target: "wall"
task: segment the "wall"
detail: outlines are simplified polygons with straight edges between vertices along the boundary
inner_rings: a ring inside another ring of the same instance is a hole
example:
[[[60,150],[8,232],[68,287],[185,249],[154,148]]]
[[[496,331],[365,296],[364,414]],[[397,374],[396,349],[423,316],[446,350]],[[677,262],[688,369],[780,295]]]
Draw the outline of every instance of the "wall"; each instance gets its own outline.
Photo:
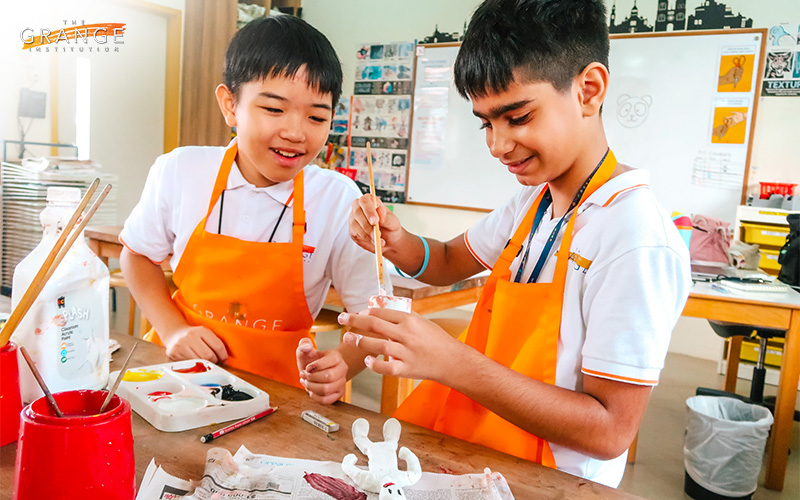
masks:
[[[121,224],[138,200],[148,171],[155,158],[163,152],[164,132],[164,100],[166,29],[166,19],[160,12],[164,7],[182,12],[185,0],[118,0],[105,2],[98,0],[39,0],[22,7],[22,2],[14,2],[10,16],[2,16],[3,27],[0,42],[0,65],[11,78],[4,78],[0,102],[0,138],[17,139],[16,110],[20,87],[28,87],[47,92],[48,110],[46,119],[34,121],[27,140],[70,143],[76,140],[75,122],[76,62],[79,55],[89,60],[91,67],[90,158],[103,166],[103,171],[117,175],[117,222]],[[20,31],[25,27],[53,29],[62,25],[64,19],[86,22],[126,22],[125,44],[119,45],[119,53],[30,52],[21,50]],[[31,151],[39,156],[52,154],[46,147]]]
[[[352,92],[355,67],[353,53],[356,44],[364,42],[383,42],[420,39],[432,33],[437,24],[440,32],[461,31],[480,0],[409,0],[402,2],[363,0],[350,0],[346,2],[332,2],[328,0],[303,0],[303,18],[328,36],[341,58],[345,77],[345,94]],[[749,191],[755,191],[758,180],[800,182],[798,159],[800,155],[800,143],[797,139],[797,118],[800,114],[800,98],[772,98],[760,99],[754,140]],[[394,210],[410,231],[444,240],[458,235],[485,214],[477,212],[412,205],[395,205]],[[717,360],[722,347],[722,341],[712,333],[705,320],[681,318],[672,338],[671,351]],[[753,27],[766,27],[783,22],[800,23],[800,3],[796,0],[771,0],[755,2],[744,0],[723,0],[732,10],[753,18]],[[640,14],[654,24],[657,0],[637,0]],[[628,16],[635,0],[616,0],[617,21]],[[691,13],[701,0],[687,0],[687,9]]]

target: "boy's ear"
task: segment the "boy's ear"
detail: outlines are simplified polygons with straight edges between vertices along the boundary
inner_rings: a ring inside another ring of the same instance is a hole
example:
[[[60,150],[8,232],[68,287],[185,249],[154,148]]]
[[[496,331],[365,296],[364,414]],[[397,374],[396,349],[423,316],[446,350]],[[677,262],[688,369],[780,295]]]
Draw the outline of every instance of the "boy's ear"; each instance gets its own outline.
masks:
[[[592,62],[577,76],[577,81],[582,112],[583,116],[587,117],[598,115],[604,101],[608,85],[609,73],[606,67],[602,64],[598,62]]]
[[[215,91],[215,94],[221,111],[225,119],[226,124],[231,127],[236,127],[235,103],[235,99],[233,94],[225,84],[219,84]]]

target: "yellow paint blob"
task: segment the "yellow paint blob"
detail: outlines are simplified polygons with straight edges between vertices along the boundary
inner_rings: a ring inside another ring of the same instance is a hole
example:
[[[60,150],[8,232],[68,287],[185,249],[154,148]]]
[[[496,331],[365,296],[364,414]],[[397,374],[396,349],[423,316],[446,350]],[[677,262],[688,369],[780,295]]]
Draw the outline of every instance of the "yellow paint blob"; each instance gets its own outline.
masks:
[[[123,377],[123,381],[130,382],[144,382],[156,380],[161,379],[164,373],[160,370],[139,369],[141,370],[128,370]]]

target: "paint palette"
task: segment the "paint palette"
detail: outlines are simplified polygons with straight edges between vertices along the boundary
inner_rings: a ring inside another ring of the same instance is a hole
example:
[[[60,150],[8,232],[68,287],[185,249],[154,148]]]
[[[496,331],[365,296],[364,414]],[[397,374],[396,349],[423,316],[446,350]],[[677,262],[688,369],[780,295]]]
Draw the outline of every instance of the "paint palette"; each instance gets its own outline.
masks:
[[[261,390],[208,361],[196,359],[128,369],[119,386],[117,393],[129,401],[133,410],[159,430],[167,432],[176,432],[231,420],[246,418],[269,408],[269,395]],[[109,381],[115,381],[119,374],[119,370],[110,375]]]

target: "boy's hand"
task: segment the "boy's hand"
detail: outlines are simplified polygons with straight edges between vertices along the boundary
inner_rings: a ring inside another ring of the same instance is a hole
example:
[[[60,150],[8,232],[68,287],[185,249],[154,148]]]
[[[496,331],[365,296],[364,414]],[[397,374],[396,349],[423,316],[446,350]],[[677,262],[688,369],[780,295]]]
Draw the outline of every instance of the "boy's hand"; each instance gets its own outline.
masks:
[[[347,379],[348,367],[338,350],[319,351],[315,349],[310,339],[304,337],[299,343],[296,352],[297,362],[300,373],[300,383],[306,389],[313,400],[325,404],[332,404],[344,396]]]
[[[367,194],[358,199],[353,201],[349,226],[349,233],[354,242],[366,250],[374,253],[373,233],[373,223],[378,221],[381,229],[382,249],[389,249],[402,237],[402,229],[399,219],[378,199],[377,211],[371,195]]]
[[[345,343],[355,344],[362,349],[375,355],[386,355],[386,361],[371,355],[365,359],[366,366],[379,374],[415,379],[429,379],[445,384],[449,373],[453,372],[451,365],[466,363],[465,357],[471,352],[477,352],[454,338],[440,327],[415,313],[408,313],[386,309],[366,309],[357,315],[345,314],[340,315],[339,322],[353,329],[342,337]],[[370,333],[376,337],[363,336],[359,333]]]
[[[176,330],[170,335],[162,339],[166,347],[168,357],[175,361],[179,360],[201,358],[216,363],[224,363],[228,358],[227,349],[222,341],[214,332],[203,326],[187,326]]]

